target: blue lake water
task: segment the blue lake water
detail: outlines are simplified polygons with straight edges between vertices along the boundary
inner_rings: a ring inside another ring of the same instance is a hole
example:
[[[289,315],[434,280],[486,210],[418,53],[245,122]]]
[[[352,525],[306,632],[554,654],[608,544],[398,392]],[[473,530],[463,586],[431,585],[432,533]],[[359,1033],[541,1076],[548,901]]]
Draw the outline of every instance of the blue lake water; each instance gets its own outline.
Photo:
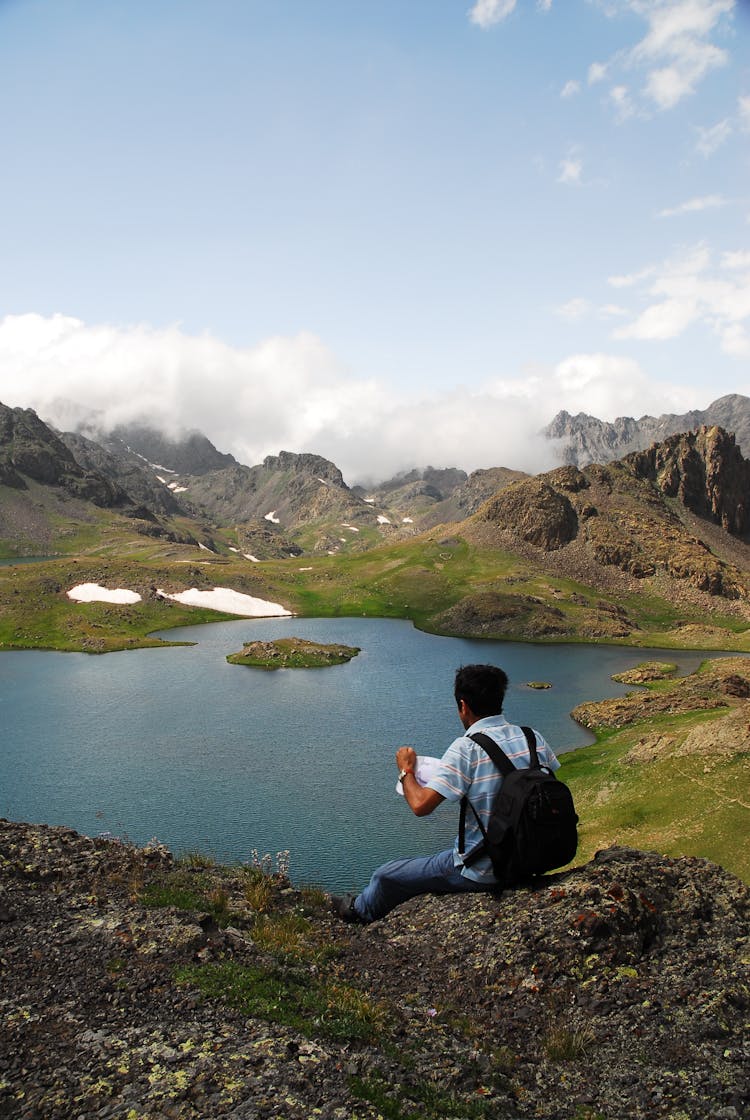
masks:
[[[558,754],[592,740],[568,715],[577,702],[624,693],[609,675],[652,658],[678,661],[683,672],[695,668],[706,655],[578,645],[543,646],[437,637],[419,632],[408,621],[349,619],[241,620],[169,631],[161,637],[198,643],[192,646],[130,651],[99,656],[31,651],[0,652],[0,817],[69,826],[92,836],[106,831],[142,843],[155,836],[176,852],[200,849],[223,859],[248,860],[253,852],[290,851],[292,881],[342,889],[361,886],[377,863],[400,855],[423,854],[452,843],[458,810],[445,803],[430,818],[416,819],[395,791],[394,749],[407,743],[423,754],[439,755],[461,730],[452,696],[453,675],[459,664],[489,662],[503,666],[511,681],[504,711],[511,721],[536,725]],[[350,663],[325,669],[266,671],[229,665],[224,658],[250,640],[290,636],[361,646],[362,652]],[[528,689],[530,679],[552,682],[549,691]]]

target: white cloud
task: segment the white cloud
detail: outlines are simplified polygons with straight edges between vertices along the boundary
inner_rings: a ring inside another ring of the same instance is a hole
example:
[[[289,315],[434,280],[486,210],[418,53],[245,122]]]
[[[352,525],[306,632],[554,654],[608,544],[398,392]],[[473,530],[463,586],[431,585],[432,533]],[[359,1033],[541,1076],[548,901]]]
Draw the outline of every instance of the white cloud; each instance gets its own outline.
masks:
[[[698,138],[696,148],[699,153],[707,158],[720,148],[729,138],[732,134],[733,128],[731,121],[727,118],[708,128],[697,127]]]
[[[627,309],[619,305],[609,303],[597,307],[590,301],[581,297],[576,297],[555,308],[555,314],[561,319],[570,323],[578,323],[594,315],[602,320],[626,317],[629,313]]]
[[[721,29],[723,20],[732,14],[736,0],[620,0],[617,4],[603,5],[603,11],[610,17],[621,16],[623,9],[645,21],[646,32],[638,42],[617,52],[606,61],[593,61],[588,72],[589,86],[609,78],[614,82],[609,97],[621,120],[637,112],[633,91],[622,82],[623,75],[636,75],[635,81],[650,108],[669,110],[695,91],[700,82],[712,71],[728,63],[728,52],[714,43],[711,38]],[[719,134],[712,141],[721,142]]]
[[[561,91],[560,96],[565,99],[570,98],[580,93],[581,87],[580,82],[574,80],[570,80],[566,82]]]
[[[654,266],[647,266],[647,267],[635,273],[609,277],[608,282],[612,287],[619,288],[628,288],[636,285],[654,273]]]
[[[573,156],[569,156],[560,161],[559,167],[559,173],[557,181],[564,184],[573,185],[580,185],[583,168],[582,161],[578,158]]]
[[[732,12],[736,0],[631,0],[630,9],[647,19],[648,33],[630,52],[629,60],[633,64],[642,64],[647,70],[645,92],[659,109],[668,109],[693,92],[700,81],[713,69],[725,65],[728,59],[727,52],[709,41],[709,37],[724,16]]]
[[[624,120],[630,118],[635,114],[635,108],[628,87],[624,85],[617,85],[610,90],[609,97],[617,112],[619,119]]]
[[[633,359],[604,353],[582,353],[567,357],[556,366],[550,382],[545,388],[550,400],[564,400],[569,403],[560,406],[572,413],[580,411],[611,421],[620,416],[640,416],[646,413],[659,414],[672,411],[679,412],[700,406],[694,393],[671,385],[657,383]]]
[[[727,200],[719,195],[711,195],[691,199],[675,207],[663,209],[658,215],[660,217],[667,217],[680,216],[687,213],[700,212],[704,211],[708,209],[719,208],[727,205]]]
[[[750,335],[745,327],[737,322],[724,326],[721,331],[722,349],[731,356],[739,359],[750,358]]]
[[[733,252],[725,252],[722,256],[721,264],[724,269],[735,270],[746,269],[750,271],[750,251],[742,250]]]
[[[723,352],[733,357],[747,356],[747,327],[750,317],[750,255],[743,250],[724,254],[721,263],[723,273],[715,269],[710,252],[704,245],[698,245],[678,258],[666,261],[659,268],[646,270],[641,276],[650,276],[651,281],[643,294],[649,303],[635,318],[615,331],[613,336],[619,339],[664,340],[678,337],[689,327],[702,324],[718,337]]]
[[[575,298],[556,308],[556,314],[561,318],[570,322],[576,322],[588,316],[591,311],[591,305],[588,300],[581,298]]]
[[[697,313],[697,305],[694,301],[674,298],[665,300],[650,306],[632,323],[615,331],[615,337],[622,339],[661,340],[676,338],[693,322]]]
[[[738,115],[741,127],[743,131],[750,131],[750,96],[741,96],[738,100]]]
[[[492,27],[502,22],[513,13],[517,5],[517,0],[477,0],[469,12],[470,21],[484,29]],[[552,9],[552,0],[537,0],[537,8],[545,13]]]
[[[551,447],[537,433],[561,409],[592,412],[605,419],[642,410],[671,411],[707,405],[706,399],[662,384],[625,358],[605,355],[576,355],[553,368],[514,378],[494,380],[473,390],[460,388],[414,401],[383,384],[355,380],[319,339],[309,335],[270,339],[254,348],[236,349],[209,335],[188,336],[175,327],[160,330],[147,326],[89,326],[72,317],[28,314],[0,319],[0,401],[9,406],[34,407],[44,419],[69,430],[76,419],[98,414],[101,427],[145,419],[173,434],[186,429],[202,430],[218,447],[249,466],[282,449],[326,455],[340,467],[347,481],[381,480],[401,470],[430,463],[471,469],[501,465],[535,471],[554,465]],[[737,331],[724,345],[741,346]]]
[[[471,22],[485,29],[500,23],[514,11],[516,6],[516,0],[477,0],[469,14]]]

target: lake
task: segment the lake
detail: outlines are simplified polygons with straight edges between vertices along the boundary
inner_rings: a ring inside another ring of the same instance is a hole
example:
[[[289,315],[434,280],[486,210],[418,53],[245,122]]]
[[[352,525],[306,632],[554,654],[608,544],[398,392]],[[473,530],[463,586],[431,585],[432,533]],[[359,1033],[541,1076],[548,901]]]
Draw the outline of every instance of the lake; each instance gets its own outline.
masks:
[[[290,851],[290,875],[295,884],[316,883],[335,889],[360,888],[376,864],[401,855],[426,853],[450,845],[455,834],[457,809],[445,803],[430,818],[416,819],[396,792],[395,748],[407,743],[423,754],[439,755],[461,731],[452,696],[454,671],[462,663],[489,662],[502,666],[511,680],[504,710],[510,721],[535,725],[559,754],[592,740],[567,714],[578,702],[625,693],[609,676],[651,658],[678,661],[682,672],[694,669],[707,655],[584,645],[533,645],[439,637],[423,633],[405,621],[348,618],[239,620],[168,631],[159,636],[196,645],[96,655],[31,651],[0,652],[0,815],[15,820],[68,825],[90,836],[105,832],[143,843],[156,836],[176,853],[200,849],[224,860],[249,860],[252,852]],[[359,646],[362,652],[348,664],[323,669],[266,671],[229,665],[224,658],[249,640],[292,636]],[[549,690],[531,690],[526,681],[550,681]]]

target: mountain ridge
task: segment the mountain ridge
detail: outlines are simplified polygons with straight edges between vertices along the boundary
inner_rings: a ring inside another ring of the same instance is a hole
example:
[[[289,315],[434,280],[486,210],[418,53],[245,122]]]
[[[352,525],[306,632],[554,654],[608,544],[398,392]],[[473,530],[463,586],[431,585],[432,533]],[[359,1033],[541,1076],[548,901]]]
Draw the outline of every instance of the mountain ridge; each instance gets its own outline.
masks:
[[[729,394],[715,400],[705,410],[693,410],[684,414],[663,414],[657,418],[646,414],[639,419],[619,416],[614,422],[606,422],[583,412],[574,416],[563,410],[542,430],[548,440],[558,442],[558,454],[562,461],[579,467],[595,463],[605,463],[646,448],[654,442],[659,442],[672,435],[697,429],[702,426],[719,426],[734,434],[739,447],[750,454],[750,398],[739,394]]]

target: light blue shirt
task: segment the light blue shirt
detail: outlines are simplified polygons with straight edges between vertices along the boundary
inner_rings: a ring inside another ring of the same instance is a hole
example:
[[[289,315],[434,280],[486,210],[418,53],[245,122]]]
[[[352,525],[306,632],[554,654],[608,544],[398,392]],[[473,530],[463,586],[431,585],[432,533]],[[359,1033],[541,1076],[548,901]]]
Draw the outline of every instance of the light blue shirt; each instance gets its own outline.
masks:
[[[486,752],[466,734],[454,740],[443,756],[436,774],[429,779],[428,786],[443,796],[447,801],[458,802],[465,794],[486,828],[496,794],[502,784],[503,777]],[[469,728],[469,733],[481,732],[491,737],[517,768],[529,767],[531,761],[526,739],[520,727],[509,723],[503,715],[492,715],[479,720]],[[462,875],[480,882],[492,883],[496,881],[489,857],[483,855],[471,867],[462,869]],[[465,850],[469,852],[482,841],[482,834],[470,809],[466,809]],[[554,770],[559,769],[560,763],[542,736],[535,731],[540,764]],[[457,836],[454,847],[454,866],[462,865]]]

